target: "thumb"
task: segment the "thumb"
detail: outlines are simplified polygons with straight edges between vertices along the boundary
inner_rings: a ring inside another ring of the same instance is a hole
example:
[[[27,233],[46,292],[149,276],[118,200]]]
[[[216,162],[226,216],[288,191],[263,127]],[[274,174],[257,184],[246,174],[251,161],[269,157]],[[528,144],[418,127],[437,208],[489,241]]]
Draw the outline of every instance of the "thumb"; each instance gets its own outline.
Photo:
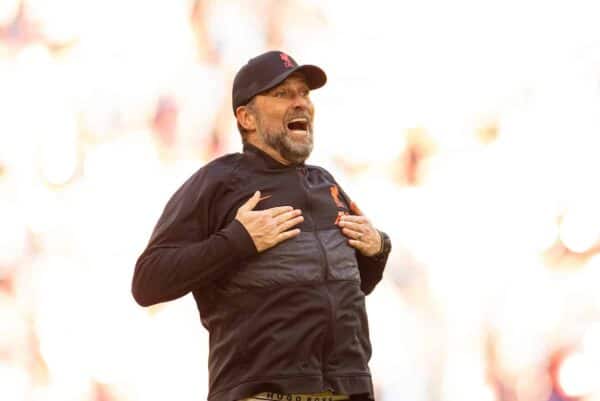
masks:
[[[254,209],[260,200],[260,191],[256,191],[253,195],[253,196],[248,199],[238,210],[241,211],[249,211]]]

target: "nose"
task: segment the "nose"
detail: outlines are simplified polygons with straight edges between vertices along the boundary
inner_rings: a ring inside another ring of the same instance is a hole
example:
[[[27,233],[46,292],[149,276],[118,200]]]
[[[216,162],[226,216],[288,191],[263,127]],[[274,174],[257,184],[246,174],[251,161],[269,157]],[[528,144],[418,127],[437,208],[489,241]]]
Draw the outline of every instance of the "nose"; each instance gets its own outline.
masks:
[[[297,93],[293,98],[292,105],[293,109],[300,109],[309,110],[312,106],[312,104],[309,98]]]

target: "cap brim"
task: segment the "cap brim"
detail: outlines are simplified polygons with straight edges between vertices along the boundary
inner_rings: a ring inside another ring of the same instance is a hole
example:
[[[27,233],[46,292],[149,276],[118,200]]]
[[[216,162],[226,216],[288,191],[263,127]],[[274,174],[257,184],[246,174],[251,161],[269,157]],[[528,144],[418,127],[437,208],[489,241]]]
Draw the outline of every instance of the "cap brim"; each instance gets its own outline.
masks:
[[[285,71],[259,90],[257,94],[267,91],[278,85],[294,73],[297,72],[301,73],[306,79],[309,89],[313,90],[324,86],[327,80],[327,77],[324,71],[320,68],[314,65],[301,65]]]

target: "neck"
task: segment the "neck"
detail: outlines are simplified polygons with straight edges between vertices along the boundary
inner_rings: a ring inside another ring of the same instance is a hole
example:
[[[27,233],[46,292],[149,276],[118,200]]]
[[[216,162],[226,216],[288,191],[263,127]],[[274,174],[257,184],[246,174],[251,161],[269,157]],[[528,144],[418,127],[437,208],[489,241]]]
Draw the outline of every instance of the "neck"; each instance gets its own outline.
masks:
[[[265,153],[278,162],[286,166],[291,164],[290,162],[282,157],[281,154],[271,147],[263,143],[264,142],[257,141],[250,135],[247,139],[247,143],[251,144]]]

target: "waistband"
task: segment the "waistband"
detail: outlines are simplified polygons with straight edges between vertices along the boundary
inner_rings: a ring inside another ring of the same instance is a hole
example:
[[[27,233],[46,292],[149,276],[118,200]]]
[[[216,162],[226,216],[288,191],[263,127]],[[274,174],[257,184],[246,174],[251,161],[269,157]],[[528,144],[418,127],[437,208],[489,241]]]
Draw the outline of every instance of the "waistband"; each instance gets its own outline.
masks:
[[[340,401],[349,400],[348,395],[335,394],[327,392],[312,394],[281,394],[270,392],[264,392],[239,401]]]

